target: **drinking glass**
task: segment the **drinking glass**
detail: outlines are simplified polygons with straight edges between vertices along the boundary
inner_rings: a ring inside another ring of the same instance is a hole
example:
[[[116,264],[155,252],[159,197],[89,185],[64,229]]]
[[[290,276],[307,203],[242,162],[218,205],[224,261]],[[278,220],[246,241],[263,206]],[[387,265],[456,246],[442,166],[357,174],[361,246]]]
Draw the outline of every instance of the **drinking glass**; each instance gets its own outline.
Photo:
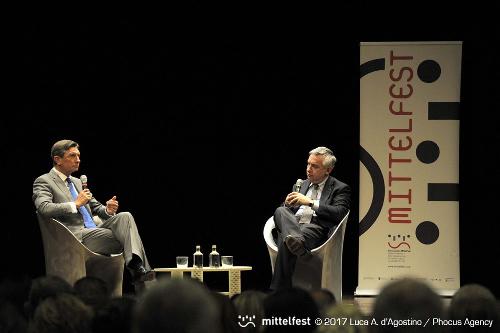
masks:
[[[233,256],[222,256],[221,259],[222,267],[226,267],[233,266]]]
[[[177,256],[176,259],[177,268],[187,268],[188,266],[188,257],[186,256]]]

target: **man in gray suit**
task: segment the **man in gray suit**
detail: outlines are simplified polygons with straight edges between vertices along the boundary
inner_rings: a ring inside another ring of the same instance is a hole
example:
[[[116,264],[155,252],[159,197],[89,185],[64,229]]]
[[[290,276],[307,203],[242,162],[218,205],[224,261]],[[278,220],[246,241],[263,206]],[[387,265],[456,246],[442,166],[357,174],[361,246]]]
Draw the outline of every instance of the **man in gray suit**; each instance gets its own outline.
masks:
[[[37,178],[33,185],[33,200],[38,213],[45,218],[53,218],[58,220],[62,223],[85,245],[92,251],[103,254],[111,254],[123,252],[126,265],[132,276],[132,283],[141,282],[154,279],[154,273],[150,268],[134,218],[130,213],[126,212],[117,213],[118,207],[118,202],[115,195],[103,205],[95,199],[89,189],[82,187],[82,182],[77,178],[70,176],[73,172],[78,171],[80,163],[80,156],[79,145],[71,140],[60,140],[53,145],[51,152],[53,167],[50,172]],[[91,215],[97,215],[101,220],[94,219]]]
[[[306,169],[307,179],[301,184],[300,189],[296,189],[287,195],[283,206],[277,208],[274,214],[274,220],[278,235],[277,245],[278,249],[273,278],[269,289],[274,290],[292,287],[292,277],[298,256],[304,256],[309,254],[311,249],[319,246],[326,241],[331,230],[337,226],[349,211],[351,190],[349,186],[330,175],[336,162],[336,158],[331,150],[325,147],[319,147],[310,151]]]

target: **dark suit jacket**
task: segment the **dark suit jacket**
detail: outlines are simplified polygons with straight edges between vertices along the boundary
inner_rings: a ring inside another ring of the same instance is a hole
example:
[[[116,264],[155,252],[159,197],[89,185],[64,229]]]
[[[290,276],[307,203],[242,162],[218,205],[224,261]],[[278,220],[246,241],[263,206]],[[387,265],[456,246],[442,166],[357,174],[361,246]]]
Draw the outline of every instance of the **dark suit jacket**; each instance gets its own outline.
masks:
[[[58,220],[62,223],[80,240],[82,239],[82,232],[84,228],[83,218],[80,213],[72,213],[70,203],[74,201],[66,184],[57,174],[53,169],[50,172],[39,177],[35,181],[33,185],[33,200],[38,213],[45,218],[53,218]],[[102,220],[106,220],[110,217],[105,211],[106,207],[99,202],[93,197],[85,207],[91,214],[99,216]],[[82,191],[82,185],[80,179],[70,176],[78,192]],[[97,226],[101,223],[94,218]]]
[[[331,176],[329,176],[325,183],[319,202],[319,209],[315,211],[317,216],[312,219],[311,223],[314,223],[330,229],[330,230],[339,224],[345,216],[349,210],[351,199],[350,200],[351,192],[350,187],[346,184]],[[305,195],[310,185],[310,181],[306,180],[302,184],[299,192]],[[295,207],[291,209],[295,214],[300,207]]]

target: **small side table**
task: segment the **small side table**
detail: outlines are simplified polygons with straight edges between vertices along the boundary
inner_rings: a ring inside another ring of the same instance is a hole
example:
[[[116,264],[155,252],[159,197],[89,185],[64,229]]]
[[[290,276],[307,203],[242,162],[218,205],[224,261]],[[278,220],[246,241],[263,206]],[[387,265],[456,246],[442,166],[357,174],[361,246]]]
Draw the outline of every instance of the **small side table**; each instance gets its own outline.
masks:
[[[228,292],[222,292],[230,297],[236,294],[241,294],[241,271],[247,271],[252,270],[252,266],[227,266],[223,267],[215,268],[210,267],[196,268],[197,267],[174,268],[155,268],[154,271],[161,273],[167,272],[171,274],[171,278],[183,279],[184,272],[190,272],[192,278],[198,279],[199,281],[203,282],[203,276],[205,272],[228,272],[229,276],[228,283]]]

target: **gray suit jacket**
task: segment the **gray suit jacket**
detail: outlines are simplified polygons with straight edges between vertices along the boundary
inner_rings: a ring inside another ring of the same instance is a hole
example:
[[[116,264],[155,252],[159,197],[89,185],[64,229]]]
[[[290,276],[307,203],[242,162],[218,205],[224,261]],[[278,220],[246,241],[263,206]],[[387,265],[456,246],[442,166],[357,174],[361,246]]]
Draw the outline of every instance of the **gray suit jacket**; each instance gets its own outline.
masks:
[[[39,177],[34,181],[33,188],[33,194],[32,198],[39,214],[45,218],[53,218],[63,223],[81,242],[82,238],[82,230],[85,229],[82,214],[71,212],[71,206],[69,203],[74,201],[68,188],[64,181],[60,178],[53,168],[50,172]],[[85,207],[91,214],[99,216],[103,221],[110,217],[105,211],[106,207],[96,200],[93,197]],[[71,181],[73,182],[78,192],[82,191],[82,186],[81,181],[77,178],[70,176]],[[100,223],[97,219],[95,224],[99,226]]]

